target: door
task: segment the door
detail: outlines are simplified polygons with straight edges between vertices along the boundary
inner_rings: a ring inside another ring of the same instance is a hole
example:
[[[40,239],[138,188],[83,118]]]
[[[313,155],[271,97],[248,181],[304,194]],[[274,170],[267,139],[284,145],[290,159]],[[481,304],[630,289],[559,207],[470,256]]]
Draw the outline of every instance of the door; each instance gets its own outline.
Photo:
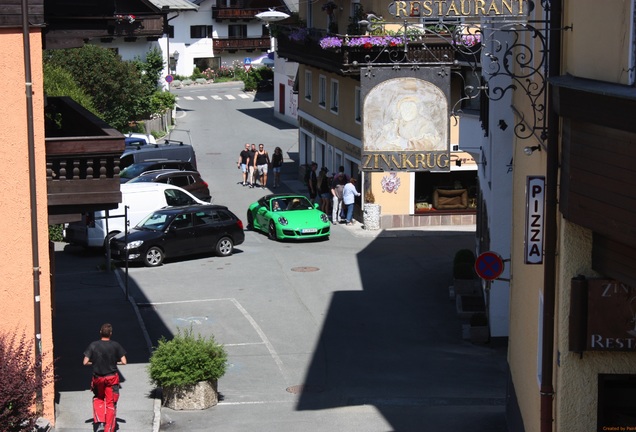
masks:
[[[178,256],[193,253],[196,249],[196,238],[191,213],[185,213],[183,214],[178,214],[173,220],[169,226],[164,247],[167,256]]]
[[[284,114],[285,114],[285,100],[286,98],[285,85],[281,83],[279,85],[278,98],[279,96],[279,113]]]

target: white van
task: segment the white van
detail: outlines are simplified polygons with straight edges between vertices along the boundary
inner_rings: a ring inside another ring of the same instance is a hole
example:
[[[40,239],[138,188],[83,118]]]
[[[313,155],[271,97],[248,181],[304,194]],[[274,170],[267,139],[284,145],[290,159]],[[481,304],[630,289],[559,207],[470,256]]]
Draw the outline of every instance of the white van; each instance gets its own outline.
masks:
[[[147,183],[127,183],[121,185],[122,200],[117,209],[109,210],[107,215],[107,211],[100,211],[83,214],[81,221],[70,223],[65,227],[64,238],[66,242],[87,247],[105,247],[106,233],[113,234],[123,232],[125,227],[124,208],[128,206],[127,216],[129,224],[128,229],[133,227],[146,216],[156,210],[168,206],[200,204],[210,205],[208,202],[202,201],[180,187],[161,183],[151,182]]]

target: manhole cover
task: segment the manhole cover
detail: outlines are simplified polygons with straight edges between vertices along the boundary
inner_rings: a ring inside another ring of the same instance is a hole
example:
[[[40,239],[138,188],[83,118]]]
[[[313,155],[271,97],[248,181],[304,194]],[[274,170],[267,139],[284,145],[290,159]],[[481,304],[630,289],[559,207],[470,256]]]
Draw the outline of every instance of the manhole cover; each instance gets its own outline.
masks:
[[[292,394],[311,393],[320,393],[324,391],[324,388],[320,386],[312,385],[294,385],[296,386],[291,386],[286,389],[286,391]]]
[[[319,268],[317,267],[305,266],[301,266],[303,267],[295,267],[291,269],[291,271],[298,272],[314,272],[319,270]]]

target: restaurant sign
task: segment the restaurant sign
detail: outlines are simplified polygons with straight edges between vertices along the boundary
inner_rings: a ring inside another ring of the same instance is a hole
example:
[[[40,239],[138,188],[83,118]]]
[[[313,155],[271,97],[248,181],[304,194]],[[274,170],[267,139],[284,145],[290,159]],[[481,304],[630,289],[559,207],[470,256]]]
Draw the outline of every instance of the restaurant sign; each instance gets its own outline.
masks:
[[[374,69],[373,75],[361,76],[361,92],[363,120],[363,133],[362,154],[360,168],[364,171],[411,171],[450,172],[450,110],[449,106],[450,92],[450,69],[446,67],[439,68],[399,69],[383,67]]]
[[[525,18],[534,7],[533,0],[405,0],[392,2],[388,8],[389,12],[396,18],[403,18],[414,17],[440,19],[449,18],[479,18],[488,17],[492,18],[501,17],[512,17]]]
[[[586,350],[619,351],[636,351],[636,290],[629,286],[615,280],[597,279],[588,279],[587,284],[587,345]]]

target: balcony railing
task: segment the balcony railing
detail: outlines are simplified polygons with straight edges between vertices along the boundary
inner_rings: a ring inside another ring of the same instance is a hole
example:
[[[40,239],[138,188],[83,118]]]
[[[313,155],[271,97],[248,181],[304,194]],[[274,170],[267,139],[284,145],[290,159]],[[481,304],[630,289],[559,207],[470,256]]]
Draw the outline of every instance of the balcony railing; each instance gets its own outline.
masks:
[[[330,35],[333,41],[341,40],[341,46],[335,46],[328,48],[322,48],[319,41],[326,36],[326,32],[318,31],[314,29],[290,29],[278,27],[277,37],[278,55],[289,60],[328,70],[343,75],[358,74],[361,66],[371,63],[375,66],[392,66],[402,63],[422,65],[437,64],[445,64],[452,65],[457,57],[456,51],[448,39],[437,36],[408,41],[406,49],[403,42],[398,38],[394,41],[388,42],[388,37],[385,45],[375,45],[371,43],[363,43],[362,38],[371,39],[367,36]],[[350,47],[345,41],[351,41],[355,39],[359,44]]]
[[[262,36],[264,37],[231,38],[217,38],[213,39],[213,48],[215,52],[226,51],[231,52],[241,50],[258,50],[256,49],[266,50],[271,47],[270,37]]]
[[[124,136],[67,97],[51,97],[47,99],[46,116],[46,173],[49,215],[64,215],[75,214],[91,210],[115,208],[121,201],[119,174],[119,159],[125,147]],[[58,221],[64,217],[57,216]]]

